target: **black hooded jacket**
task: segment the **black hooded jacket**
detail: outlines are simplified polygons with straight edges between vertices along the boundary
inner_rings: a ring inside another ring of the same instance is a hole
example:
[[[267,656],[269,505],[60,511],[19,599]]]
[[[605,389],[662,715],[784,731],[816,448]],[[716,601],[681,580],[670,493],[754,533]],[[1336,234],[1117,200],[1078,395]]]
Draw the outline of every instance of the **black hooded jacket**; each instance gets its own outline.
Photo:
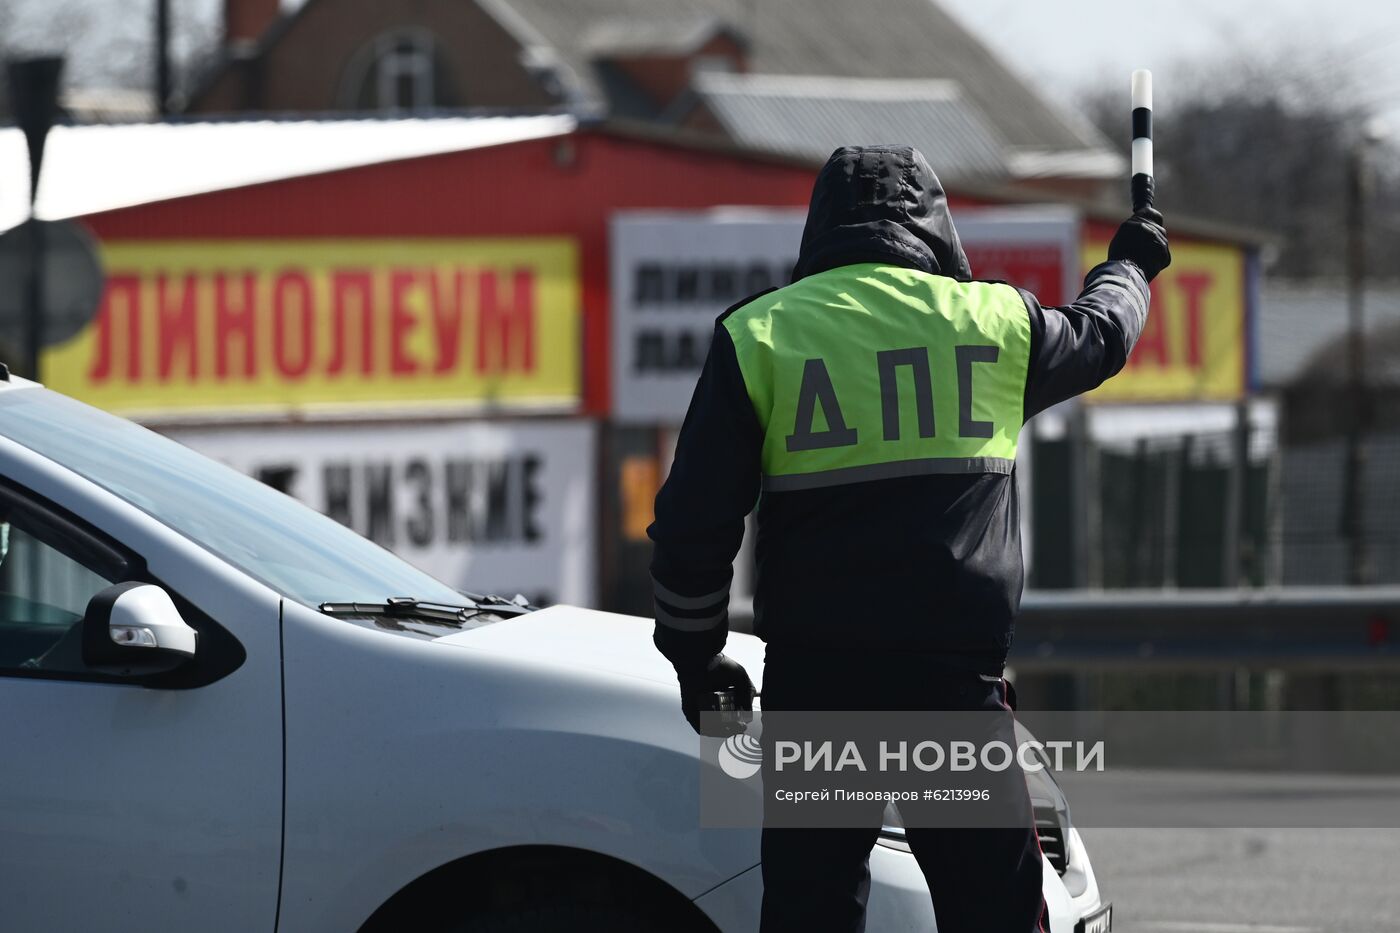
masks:
[[[722,649],[726,638],[729,585],[747,514],[758,504],[756,632],[768,642],[769,660],[815,654],[922,655],[935,664],[995,675],[1004,667],[1024,583],[1015,474],[989,473],[907,476],[759,495],[763,432],[743,380],[729,331],[719,325],[679,438],[672,470],[655,503],[652,573],[656,599],[656,644],[679,670],[694,670]],[[907,146],[839,148],[817,176],[793,280],[847,265],[876,262],[966,281],[973,277],[957,235],[941,185],[921,154]],[[1063,308],[1042,308],[1032,294],[1021,291],[1030,323],[1030,352],[1024,399],[1024,417],[1096,387],[1123,367],[1145,321],[1150,294],[1143,273],[1130,262],[1109,262],[1092,269],[1077,300]],[[729,310],[720,320],[755,299],[754,295]]]

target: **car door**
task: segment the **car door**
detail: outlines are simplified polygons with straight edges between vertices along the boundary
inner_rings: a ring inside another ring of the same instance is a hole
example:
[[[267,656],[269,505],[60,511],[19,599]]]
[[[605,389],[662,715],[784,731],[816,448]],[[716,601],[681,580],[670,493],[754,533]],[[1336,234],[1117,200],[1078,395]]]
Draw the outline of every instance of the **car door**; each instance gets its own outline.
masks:
[[[0,468],[0,914],[5,931],[273,931],[276,924],[281,845],[282,753],[279,605],[277,598],[130,506],[57,469],[40,484],[62,492],[66,508],[28,488]],[[135,681],[85,670],[71,634],[92,595],[123,579],[156,583],[169,592],[185,621],[199,632],[195,658],[177,671]]]

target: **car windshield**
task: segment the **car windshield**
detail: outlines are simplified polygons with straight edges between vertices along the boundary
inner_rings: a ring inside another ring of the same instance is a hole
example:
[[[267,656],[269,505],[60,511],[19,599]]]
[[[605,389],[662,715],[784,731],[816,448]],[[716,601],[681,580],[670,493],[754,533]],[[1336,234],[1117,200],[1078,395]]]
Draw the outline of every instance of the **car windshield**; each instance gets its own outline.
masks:
[[[466,601],[454,590],[332,520],[264,484],[140,426],[44,389],[23,389],[0,393],[0,433],[94,482],[287,597],[314,607],[329,601],[380,601],[392,596],[408,596],[434,603],[461,604]]]

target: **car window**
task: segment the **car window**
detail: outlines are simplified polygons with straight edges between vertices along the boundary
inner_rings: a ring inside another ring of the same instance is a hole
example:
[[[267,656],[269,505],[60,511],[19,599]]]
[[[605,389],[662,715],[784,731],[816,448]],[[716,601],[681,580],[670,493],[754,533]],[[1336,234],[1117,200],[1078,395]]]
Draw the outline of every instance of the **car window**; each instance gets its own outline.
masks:
[[[408,596],[431,602],[461,603],[459,593],[334,521],[259,482],[138,425],[45,390],[28,389],[0,393],[0,434],[84,476],[287,597],[313,607],[329,601],[380,601],[392,596]]]
[[[121,577],[120,567],[80,556],[75,549],[66,547],[62,535],[36,513],[17,509],[11,500],[0,499],[0,672],[22,670],[82,672],[79,625],[90,598]]]

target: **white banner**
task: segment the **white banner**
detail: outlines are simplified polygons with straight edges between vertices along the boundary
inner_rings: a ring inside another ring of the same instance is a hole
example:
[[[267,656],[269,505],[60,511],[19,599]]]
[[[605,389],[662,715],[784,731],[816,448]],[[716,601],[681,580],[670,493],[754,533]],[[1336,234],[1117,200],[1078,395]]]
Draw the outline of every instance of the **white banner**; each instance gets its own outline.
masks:
[[[706,211],[625,211],[611,218],[612,383],[614,416],[622,423],[680,425],[711,342],[715,319],[728,307],[764,289],[787,285],[798,254],[805,210],[723,208]],[[976,277],[1009,280],[1036,293],[1048,305],[1073,299],[1079,281],[1079,217],[1072,211],[1054,205],[970,210],[956,213],[955,221]]]
[[[757,292],[787,284],[797,257],[805,211],[723,209],[699,212],[618,212],[611,221],[612,360],[614,415],[621,422],[679,424],[683,418],[710,344],[716,318],[729,306]]]
[[[524,421],[430,422],[395,425],[312,425],[242,426],[166,429],[168,436],[288,493],[382,545],[455,588],[510,597],[520,592],[540,603],[595,604],[596,530],[594,467],[595,430],[590,421]]]

